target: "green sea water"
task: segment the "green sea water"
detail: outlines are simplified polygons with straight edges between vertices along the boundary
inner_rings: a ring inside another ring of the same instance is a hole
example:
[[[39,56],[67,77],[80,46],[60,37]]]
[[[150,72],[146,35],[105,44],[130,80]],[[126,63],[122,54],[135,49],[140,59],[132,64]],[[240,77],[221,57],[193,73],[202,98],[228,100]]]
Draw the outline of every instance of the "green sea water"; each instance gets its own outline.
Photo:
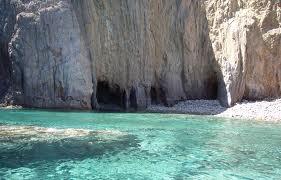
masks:
[[[165,114],[98,113],[90,112],[69,112],[26,110],[0,110],[0,179],[46,179],[50,180],[67,179],[140,179],[146,180],[156,179],[281,179],[281,124],[273,123],[221,119],[205,116],[177,115]]]

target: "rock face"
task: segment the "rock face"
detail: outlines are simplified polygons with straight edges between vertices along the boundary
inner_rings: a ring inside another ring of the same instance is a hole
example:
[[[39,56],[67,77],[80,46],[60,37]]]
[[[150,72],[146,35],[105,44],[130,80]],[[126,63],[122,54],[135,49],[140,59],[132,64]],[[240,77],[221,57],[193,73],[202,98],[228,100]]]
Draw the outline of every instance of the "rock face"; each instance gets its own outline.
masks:
[[[0,59],[10,59],[12,72],[12,84],[15,103],[27,106],[46,108],[75,108],[88,109],[101,107],[106,108],[144,108],[151,103],[163,103],[169,106],[179,100],[205,98],[216,98],[216,78],[213,66],[214,58],[208,33],[208,26],[205,12],[199,1],[185,0],[181,1],[175,0],[157,0],[153,1],[145,0],[136,1],[126,0],[107,1],[53,0],[42,1],[36,0],[15,1],[1,0],[1,7],[9,7],[15,12],[12,17],[14,21],[13,28],[9,29],[9,33],[5,32],[0,34],[9,34],[8,42],[1,40],[8,48],[9,56]],[[1,19],[10,11],[5,8],[1,12]]]
[[[15,8],[11,5],[13,4],[8,4],[7,1],[3,1],[1,0],[0,3],[0,101],[1,101],[10,84],[11,70],[11,61],[9,60],[8,49],[8,44],[10,40],[15,22]]]
[[[256,100],[271,97],[277,97],[281,95],[281,1],[277,0],[206,0],[205,3],[210,30],[210,37],[212,41],[214,51],[218,65],[218,69],[221,75],[220,79],[218,97],[225,106],[230,106],[242,99]]]
[[[99,91],[99,86],[103,86],[108,84],[110,91],[117,91],[124,100],[120,102],[122,106],[130,106],[145,107],[152,102],[159,102],[161,101],[167,105],[173,104],[175,101],[190,98],[208,98],[213,97],[216,93],[214,87],[216,80],[212,67],[212,52],[207,29],[206,17],[200,3],[189,0],[182,1],[168,0],[161,0],[151,1],[147,0],[135,1],[128,0],[104,1],[77,1],[72,4],[81,27],[85,38],[85,42],[91,58],[92,66],[94,89],[97,92],[95,97],[103,96]],[[90,11],[85,11],[85,9],[90,9]],[[93,98],[94,105],[96,100]]]
[[[162,103],[168,106],[180,100],[193,99],[219,99],[223,105],[230,106],[243,99],[253,100],[281,96],[281,2],[274,0],[143,0],[136,1],[126,0],[44,0],[0,0],[0,98],[9,86],[13,99],[13,103],[27,106],[45,108],[106,109],[142,109],[152,103],[156,104]]]
[[[82,38],[81,39],[79,25],[69,3],[61,1],[55,2],[27,1],[29,2],[22,3],[17,6],[21,6],[21,10],[16,17],[16,23],[14,33],[9,45],[9,51],[12,62],[13,75],[14,81],[14,89],[18,94],[19,101],[26,106],[64,108],[75,108],[90,109],[91,105],[92,83],[90,62],[87,56],[87,51]]]

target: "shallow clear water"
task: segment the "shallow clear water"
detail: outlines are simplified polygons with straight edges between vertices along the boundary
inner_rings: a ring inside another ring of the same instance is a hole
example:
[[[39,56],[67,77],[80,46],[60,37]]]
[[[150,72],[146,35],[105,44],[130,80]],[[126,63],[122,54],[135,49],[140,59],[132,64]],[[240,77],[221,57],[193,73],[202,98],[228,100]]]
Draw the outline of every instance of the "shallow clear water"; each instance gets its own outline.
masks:
[[[0,110],[0,179],[280,179],[281,175],[281,124],[217,119],[212,117],[200,116],[157,114],[96,113],[60,112],[25,110]]]

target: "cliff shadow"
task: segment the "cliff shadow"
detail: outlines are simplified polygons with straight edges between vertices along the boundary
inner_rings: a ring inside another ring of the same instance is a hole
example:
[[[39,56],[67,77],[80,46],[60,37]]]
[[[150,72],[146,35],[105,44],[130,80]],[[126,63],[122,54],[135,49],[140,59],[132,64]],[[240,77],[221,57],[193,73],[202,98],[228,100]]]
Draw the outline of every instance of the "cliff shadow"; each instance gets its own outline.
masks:
[[[207,92],[210,88],[213,94],[213,100],[218,100],[220,104],[216,107],[212,107],[215,109],[212,112],[207,114],[219,114],[227,110],[227,105],[226,107],[225,102],[227,102],[227,91],[225,81],[224,83],[223,73],[221,69],[221,66],[216,58],[212,42],[210,35],[211,32],[209,27],[209,22],[207,18],[207,14],[205,6],[203,6],[202,9],[204,16],[204,18],[206,23],[205,27],[207,32],[207,39],[206,37],[207,43],[206,41],[210,60],[212,64],[212,68],[214,72],[214,77],[210,77],[208,81]]]
[[[6,100],[4,98],[7,93],[10,86],[11,66],[11,64],[8,53],[8,44],[3,42],[0,42],[0,103],[2,103]]]
[[[13,82],[12,81],[12,64],[11,59],[9,55],[9,43],[14,32],[14,27],[16,23],[16,2],[8,1],[2,1],[0,0],[0,104],[3,103],[11,103],[9,102],[5,102],[9,100],[5,99],[5,96],[9,94],[9,90]]]

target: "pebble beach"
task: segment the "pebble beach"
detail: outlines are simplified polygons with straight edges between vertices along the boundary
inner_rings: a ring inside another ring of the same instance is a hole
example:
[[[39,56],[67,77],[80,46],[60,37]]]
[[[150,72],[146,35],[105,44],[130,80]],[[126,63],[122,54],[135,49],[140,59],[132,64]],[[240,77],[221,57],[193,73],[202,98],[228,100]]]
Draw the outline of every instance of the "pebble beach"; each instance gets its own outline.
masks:
[[[150,112],[174,113],[196,114],[199,115],[212,115],[218,117],[232,118],[239,119],[259,120],[266,121],[281,121],[281,99],[276,99],[278,100],[273,100],[253,102],[245,101],[238,103],[234,106],[230,108],[226,108],[220,105],[219,101],[215,100],[191,100],[180,102],[172,107],[167,107],[160,105],[152,105],[146,109]]]

